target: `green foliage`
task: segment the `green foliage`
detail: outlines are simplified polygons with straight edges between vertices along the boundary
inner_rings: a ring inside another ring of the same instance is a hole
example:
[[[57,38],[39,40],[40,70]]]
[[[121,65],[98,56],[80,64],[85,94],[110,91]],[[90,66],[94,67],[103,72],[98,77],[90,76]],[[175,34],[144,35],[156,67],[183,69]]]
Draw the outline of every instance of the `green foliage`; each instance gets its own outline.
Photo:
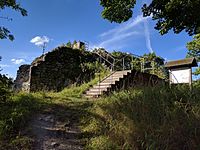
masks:
[[[155,29],[159,30],[161,34],[166,34],[169,30],[173,29],[174,33],[179,33],[183,30],[185,30],[190,35],[196,34],[200,32],[200,25],[199,27],[200,20],[198,16],[199,16],[199,9],[200,1],[198,0],[189,1],[187,0],[176,0],[172,1],[168,0],[162,1],[152,0],[152,1],[147,7],[146,3],[142,8],[144,16],[148,16],[152,15],[153,17],[152,19],[157,21]],[[178,15],[177,12],[180,12],[185,14],[183,15]]]
[[[127,21],[130,17],[131,18],[133,13],[131,9],[133,8],[136,2],[136,0],[111,0],[113,1],[107,0],[100,0],[100,4],[104,7],[104,9],[102,13],[103,18],[107,19],[112,22],[116,22],[119,23]]]
[[[3,102],[4,103],[8,101],[11,94],[12,79],[11,78],[7,78],[4,74],[3,76],[0,72],[0,106]],[[1,60],[1,55],[0,57],[0,62]],[[0,70],[1,72],[1,67]]]
[[[8,101],[11,94],[12,79],[10,77],[10,79],[5,76],[6,75],[1,75],[0,73],[0,106],[3,102],[4,103]]]
[[[118,51],[114,51],[110,54],[115,58],[115,70],[123,70],[123,58],[124,60],[124,69],[127,70],[131,69],[132,66],[131,65],[133,58],[130,54]]]
[[[102,144],[106,138],[107,143],[111,143],[119,149],[199,149],[200,131],[198,130],[200,123],[200,99],[199,88],[195,87],[192,91],[189,92],[189,86],[181,86],[179,87],[162,87],[138,89],[116,93],[110,97],[104,98],[96,102],[90,111],[93,117],[89,118],[87,123],[85,125],[84,131],[91,133],[92,136],[88,143],[91,149],[95,149],[102,146]],[[104,147],[105,149],[109,149],[109,147]]]
[[[29,95],[27,94],[20,93],[16,95],[11,96],[9,101],[8,101],[2,105],[0,105],[0,139],[9,139],[13,137],[11,136],[17,135],[20,129],[25,126],[32,113],[39,109],[40,107],[40,105],[37,99],[37,98],[30,94]]]
[[[152,1],[148,4],[144,4],[142,8],[143,14],[143,16],[147,17],[148,16],[152,16],[152,19],[157,21],[155,28],[155,29],[159,31],[162,35],[168,33],[168,31],[172,29],[175,33],[179,33],[184,30],[190,35],[194,35],[195,34],[200,33],[200,18],[199,20],[200,11],[199,13],[200,0],[194,0],[190,1],[186,0],[165,0],[161,1],[157,0],[150,0]],[[119,23],[126,21],[132,17],[132,10],[135,6],[136,0],[100,0],[101,4],[104,8],[104,9],[102,13],[102,17],[109,20],[109,21],[114,22],[112,21]],[[180,15],[176,13],[179,12],[185,15]],[[139,2],[141,1],[136,1]]]
[[[164,59],[162,57],[158,56],[154,53],[147,53],[149,54],[144,54],[143,57],[145,61],[153,61],[157,64],[156,65],[160,66],[164,65]]]
[[[187,57],[194,57],[198,60],[196,61],[200,61],[200,34],[198,34],[193,37],[193,41],[187,43],[188,52]]]
[[[69,41],[66,45],[66,47],[71,48],[72,48],[72,43]]]
[[[87,146],[87,149],[106,150],[112,150],[117,149],[117,145],[114,144],[114,143],[110,141],[108,137],[104,136],[98,136],[100,137],[96,137],[91,139],[91,143]]]
[[[195,57],[198,62],[200,61],[200,34],[198,34],[193,37],[193,41],[187,43],[188,52],[187,57]],[[194,75],[199,75],[200,73],[200,68],[197,68],[195,72],[194,71]]]
[[[2,10],[6,8],[10,8],[21,13],[22,16],[27,16],[27,11],[21,7],[19,3],[18,4],[16,0],[1,0],[0,3],[0,10]],[[3,27],[0,27],[0,39],[8,39],[12,41],[14,40],[14,37],[7,28]],[[5,19],[7,19],[6,17]]]
[[[197,76],[200,74],[200,67],[198,67],[193,74]]]
[[[147,70],[143,71],[149,73],[154,74],[161,78],[167,78],[167,70],[165,70],[164,65],[164,59],[162,57],[158,56],[154,53],[150,53],[148,54],[144,54],[142,59],[140,60],[143,61],[144,66],[144,70],[145,69]]]

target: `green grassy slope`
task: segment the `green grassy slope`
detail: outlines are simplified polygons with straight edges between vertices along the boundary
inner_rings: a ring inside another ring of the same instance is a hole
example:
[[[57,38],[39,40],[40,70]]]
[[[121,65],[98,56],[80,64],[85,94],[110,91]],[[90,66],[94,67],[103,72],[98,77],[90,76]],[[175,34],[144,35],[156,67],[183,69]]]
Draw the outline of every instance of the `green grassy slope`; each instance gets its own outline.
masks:
[[[89,83],[76,87],[67,88],[58,93],[48,93],[42,92],[31,94],[18,93],[18,94],[11,95],[8,102],[0,104],[0,145],[2,149],[8,148],[31,149],[32,143],[32,139],[22,134],[33,114],[39,113],[49,108],[53,108],[56,112],[55,115],[62,118],[65,111],[66,112],[73,111],[73,114],[80,120],[79,125],[82,129],[82,133],[83,138],[86,142],[85,149],[100,149],[104,150],[109,149],[175,149],[199,149],[200,147],[200,95],[200,87],[194,87],[192,91],[186,86],[175,87],[171,88],[167,87],[143,88],[131,89],[114,94],[110,96],[93,101],[94,100],[88,100],[81,96],[83,92],[92,85],[97,82],[97,78]]]
[[[87,145],[87,149],[141,149],[153,149],[151,150],[160,149],[178,149],[176,150],[185,149],[199,149],[200,147],[200,96],[200,88],[194,88],[192,92],[188,87],[176,87],[171,89],[167,87],[147,88],[132,89],[128,91],[117,93],[109,97],[101,99],[94,103],[94,104],[90,111],[94,115],[89,117],[87,116],[85,120],[86,122],[83,130],[91,135]]]

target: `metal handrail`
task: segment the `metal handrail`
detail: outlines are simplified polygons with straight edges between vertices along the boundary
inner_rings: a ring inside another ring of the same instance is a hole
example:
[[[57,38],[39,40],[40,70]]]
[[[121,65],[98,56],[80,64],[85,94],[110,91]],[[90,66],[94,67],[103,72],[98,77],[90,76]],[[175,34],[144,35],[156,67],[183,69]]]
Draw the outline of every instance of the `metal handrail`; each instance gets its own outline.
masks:
[[[110,64],[111,65],[107,68],[110,68],[111,66],[111,70],[114,71],[114,68],[115,60],[112,56],[107,53],[107,55],[108,55],[113,59],[113,63],[112,63],[107,59],[105,58],[100,54],[96,52],[92,52],[95,54],[96,54],[101,58]]]
[[[111,65],[113,64],[98,53],[96,52],[92,52],[98,55],[106,61]]]

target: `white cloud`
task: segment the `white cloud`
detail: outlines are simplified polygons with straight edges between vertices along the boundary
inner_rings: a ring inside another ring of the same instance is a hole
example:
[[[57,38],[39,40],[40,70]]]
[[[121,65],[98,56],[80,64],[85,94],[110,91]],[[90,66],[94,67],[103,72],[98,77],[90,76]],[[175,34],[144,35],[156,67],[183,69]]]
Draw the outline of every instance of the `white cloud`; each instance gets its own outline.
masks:
[[[120,40],[120,41],[127,38],[132,36],[135,35],[139,35],[139,32],[133,31],[134,32],[130,32],[122,34],[115,36],[114,36],[111,38],[104,41],[99,44],[99,47],[107,47],[113,43],[114,43]]]
[[[132,40],[136,39],[141,37],[141,35],[144,36],[144,27],[143,25],[144,21],[148,21],[147,20],[152,17],[143,17],[142,15],[138,15],[138,16],[134,18],[127,22],[121,24],[116,27],[101,34],[99,36],[101,39],[99,43],[94,45],[97,47],[103,47],[107,49],[111,49],[122,48],[128,44],[127,41],[131,39]]]
[[[40,46],[40,47],[45,45],[43,44],[45,44],[49,43],[50,39],[46,36],[41,36],[43,37],[37,36],[33,38],[30,42],[36,45],[36,46]]]
[[[10,65],[4,64],[0,64],[0,68],[5,68],[10,67]]]
[[[24,59],[11,59],[11,62],[17,65],[19,65],[26,62]]]
[[[107,31],[101,34],[100,33],[100,37],[103,37],[111,35],[115,35],[119,34],[123,32],[125,32],[129,30],[143,22],[143,21],[148,19],[151,17],[143,17],[142,15],[138,15],[137,17],[132,19],[126,23],[124,23],[113,29]]]
[[[146,20],[144,20],[144,30],[146,42],[146,46],[150,53],[153,53],[154,52],[152,48],[150,34],[149,30],[148,21]]]

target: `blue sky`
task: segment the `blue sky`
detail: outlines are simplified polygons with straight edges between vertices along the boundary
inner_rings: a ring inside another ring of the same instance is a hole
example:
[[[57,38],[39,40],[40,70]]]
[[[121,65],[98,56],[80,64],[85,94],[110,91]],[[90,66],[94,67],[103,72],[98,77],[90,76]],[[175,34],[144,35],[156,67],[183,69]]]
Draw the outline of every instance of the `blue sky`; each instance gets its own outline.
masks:
[[[102,8],[99,3],[99,0],[31,0],[21,0],[20,3],[28,12],[28,17],[23,17],[18,13],[9,9],[0,12],[1,16],[9,17],[13,19],[13,21],[9,21],[2,19],[1,20],[0,26],[5,26],[15,35],[15,40],[12,42],[8,40],[0,40],[0,56],[2,56],[2,61],[0,61],[0,65],[3,70],[2,73],[8,74],[11,77],[15,78],[18,67],[23,64],[28,64],[32,62],[34,58],[41,55],[42,51],[38,46],[30,42],[34,37],[38,36],[42,37],[44,36],[48,37],[47,52],[58,46],[69,41],[78,40],[90,42],[89,43],[90,48],[99,47],[103,47],[110,51],[117,50],[134,53],[140,55],[153,51],[158,55],[168,60],[182,59],[186,56],[187,50],[185,44],[193,39],[184,32],[177,35],[170,31],[167,35],[161,36],[154,28],[155,22],[150,19],[152,18],[143,18],[141,10],[141,1],[136,5],[133,16],[129,21],[122,24],[111,23],[101,17]]]

